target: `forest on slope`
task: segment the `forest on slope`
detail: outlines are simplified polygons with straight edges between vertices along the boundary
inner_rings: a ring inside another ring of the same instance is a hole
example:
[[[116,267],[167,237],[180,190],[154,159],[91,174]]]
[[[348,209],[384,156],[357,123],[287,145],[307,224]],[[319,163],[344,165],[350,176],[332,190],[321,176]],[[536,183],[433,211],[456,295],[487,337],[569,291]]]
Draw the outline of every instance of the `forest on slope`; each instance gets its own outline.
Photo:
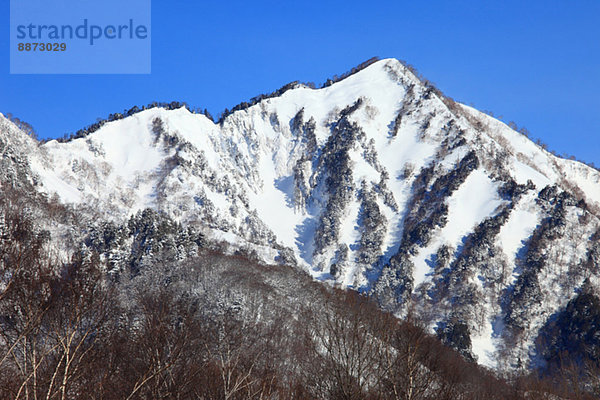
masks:
[[[38,195],[4,185],[0,193],[0,272],[0,397],[7,399],[445,399],[592,399],[598,394],[597,369],[588,363],[557,364],[543,375],[518,372],[501,377],[465,358],[423,330],[416,315],[400,320],[380,310],[370,299],[353,291],[324,286],[294,267],[263,265],[242,255],[224,255],[213,245],[195,241],[195,255],[181,258],[161,244],[181,237],[177,229],[153,229],[152,217],[146,215],[145,232],[136,243],[147,243],[142,261],[132,250],[127,269],[112,270],[96,248],[100,238],[80,242],[65,260],[52,245],[49,232],[40,229],[30,215],[44,215],[47,221],[69,221],[73,211]],[[597,313],[599,305],[588,298],[589,310]],[[445,334],[460,335],[459,328]],[[141,225],[131,227],[139,233]]]

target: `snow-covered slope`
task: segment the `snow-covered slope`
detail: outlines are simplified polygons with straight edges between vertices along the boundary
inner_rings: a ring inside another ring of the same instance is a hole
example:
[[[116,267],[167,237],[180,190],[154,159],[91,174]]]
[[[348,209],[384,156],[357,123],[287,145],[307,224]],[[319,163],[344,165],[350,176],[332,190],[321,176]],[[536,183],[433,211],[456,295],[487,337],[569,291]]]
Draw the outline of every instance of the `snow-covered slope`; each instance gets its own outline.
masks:
[[[402,315],[414,309],[431,329],[446,333],[465,328],[473,347],[459,350],[471,351],[485,364],[526,362],[535,355],[535,337],[550,315],[563,307],[585,280],[599,287],[597,265],[600,195],[600,173],[580,163],[557,158],[502,123],[465,105],[457,104],[423,82],[398,61],[387,58],[327,87],[315,90],[299,84],[283,93],[231,114],[218,123],[184,109],[153,108],[107,124],[87,136],[64,143],[52,141],[28,151],[29,166],[40,190],[101,218],[120,221],[145,208],[156,209],[180,223],[200,228],[209,238],[257,253],[264,261],[294,263],[310,271],[316,278],[370,293],[384,306]]]

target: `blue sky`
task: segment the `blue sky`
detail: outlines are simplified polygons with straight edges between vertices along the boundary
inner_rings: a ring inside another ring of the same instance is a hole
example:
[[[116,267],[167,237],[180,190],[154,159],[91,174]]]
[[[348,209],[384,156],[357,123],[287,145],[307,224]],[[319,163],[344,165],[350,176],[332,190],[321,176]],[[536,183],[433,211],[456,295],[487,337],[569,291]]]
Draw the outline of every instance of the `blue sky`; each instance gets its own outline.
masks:
[[[293,80],[321,83],[334,74],[340,74],[372,56],[405,59],[450,97],[483,110],[489,110],[506,121],[515,121],[560,154],[567,153],[600,166],[600,1],[420,1],[318,1],[310,2],[266,1],[256,2],[240,1],[154,0],[152,6],[152,73],[148,75],[9,75],[8,0],[2,0],[0,48],[0,112],[10,112],[33,125],[40,137],[58,137],[78,129],[114,112],[155,101],[185,101],[195,107],[205,107],[214,114],[261,93],[269,92]]]

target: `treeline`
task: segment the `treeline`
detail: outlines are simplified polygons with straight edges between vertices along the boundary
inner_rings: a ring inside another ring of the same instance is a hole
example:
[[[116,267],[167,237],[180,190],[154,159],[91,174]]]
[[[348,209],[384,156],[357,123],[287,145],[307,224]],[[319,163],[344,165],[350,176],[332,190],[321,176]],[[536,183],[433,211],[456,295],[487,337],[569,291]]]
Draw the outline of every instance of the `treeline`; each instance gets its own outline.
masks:
[[[219,116],[218,123],[222,123],[226,117],[237,111],[245,110],[252,106],[257,104],[263,100],[280,96],[289,90],[302,86],[308,87],[313,89],[317,88],[314,82],[307,82],[293,81],[270,93],[266,94],[261,94],[252,98],[248,101],[242,102],[235,106],[230,110],[226,108]],[[365,61],[348,71],[340,75],[335,75],[324,82],[321,88],[329,87],[334,83],[338,82],[364,69],[374,63],[380,60],[378,57],[373,57]]]
[[[110,114],[107,118],[100,118],[94,123],[56,140],[60,142],[65,142],[84,137],[96,131],[106,123],[119,120],[145,110],[160,107],[169,110],[177,109],[184,107],[190,112],[204,115],[214,122],[222,124],[226,117],[237,111],[245,110],[266,99],[278,97],[291,89],[297,88],[301,85],[315,89],[316,85],[312,82],[293,81],[270,93],[261,94],[238,104],[231,109],[225,108],[215,119],[207,109],[195,108],[184,102],[153,102],[142,107],[135,106],[122,112]],[[443,93],[436,85],[421,74],[415,67],[404,60],[400,60],[404,67],[417,77],[426,88],[425,98],[435,93],[453,112],[459,112],[463,114],[455,100]],[[599,167],[595,166],[593,162],[587,162],[568,154],[561,154],[551,149],[538,138],[533,138],[525,127],[518,127],[515,122],[509,121],[507,126],[534,141],[540,147],[558,157],[580,162],[590,167],[600,171]],[[357,73],[381,59],[377,57],[372,57],[346,72],[340,75],[334,75],[326,80],[320,87],[326,88]],[[5,116],[29,135],[37,139],[37,134],[32,126],[8,112]],[[485,110],[481,112],[496,118],[502,119],[495,116],[493,112]],[[43,142],[51,139],[44,139]]]
[[[37,134],[35,130],[32,125],[22,120],[11,113],[6,113],[4,116],[9,120],[14,123],[17,127],[28,135],[32,137],[37,140]]]
[[[333,77],[326,80],[321,87],[322,88],[329,87],[335,83],[345,79],[361,71],[371,65],[380,60],[380,57],[375,56],[361,63],[355,67],[348,71],[340,75],[334,75]]]
[[[95,123],[91,124],[84,128],[80,129],[76,132],[71,134],[66,134],[61,138],[55,139],[59,142],[67,142],[84,137],[96,131],[109,122],[120,120],[146,110],[156,108],[163,108],[169,110],[174,110],[184,107],[190,112],[204,115],[211,120],[214,121],[213,117],[206,108],[203,109],[191,107],[185,102],[172,101],[174,102],[153,102],[141,107],[135,106],[129,109],[125,109],[122,113],[111,113],[107,118],[99,119]]]
[[[206,108],[194,108],[185,102],[171,101],[173,102],[153,102],[141,107],[135,106],[117,113],[111,113],[105,118],[99,118],[96,122],[74,132],[76,133],[66,134],[61,138],[55,139],[59,142],[65,142],[84,137],[98,130],[106,123],[122,119],[148,109],[157,108],[164,108],[168,110],[178,109],[184,107],[190,112],[204,115],[215,123],[215,119]],[[316,85],[312,82],[302,83],[298,81],[293,81],[270,93],[265,94],[261,94],[238,104],[231,109],[226,108],[219,115],[216,121],[219,124],[223,122],[226,117],[237,111],[244,110],[252,106],[257,104],[263,100],[280,96],[289,90],[302,85],[315,89]],[[340,75],[335,75],[324,82],[321,88],[330,86],[334,83],[342,80],[360,71],[379,60],[379,57],[372,57],[345,73]],[[32,126],[9,113],[8,112],[5,116],[19,127],[19,128],[37,139],[35,132]]]
[[[586,165],[600,172],[600,168],[593,163],[595,162],[588,162],[584,160],[578,158],[574,155],[566,153],[560,153],[550,148],[547,143],[543,142],[540,138],[536,138],[532,136],[529,130],[525,127],[519,127],[514,121],[510,121],[506,123],[509,127],[515,131],[520,133],[528,138],[532,141],[538,146],[546,151],[559,158],[567,159],[572,161],[576,161]],[[503,120],[502,116],[496,116],[492,111],[486,110],[482,110],[482,112],[490,116],[499,120]]]
[[[120,113],[109,114],[108,118],[100,119],[94,123],[84,128],[79,130],[73,134],[67,135],[57,140],[60,142],[65,142],[87,136],[87,135],[96,131],[106,123],[119,120],[145,110],[160,107],[169,110],[178,109],[184,106],[189,112],[205,115],[215,123],[215,120],[207,109],[193,108],[185,102],[154,102],[142,107],[135,106]],[[289,90],[299,87],[301,85],[315,89],[316,85],[312,82],[301,83],[300,81],[293,81],[270,93],[261,94],[252,98],[248,101],[242,102],[230,109],[227,108],[219,114],[216,123],[222,124],[226,117],[237,111],[241,111],[253,106],[266,99],[277,97],[282,95]],[[349,71],[341,75],[335,75],[331,78],[326,80],[322,88],[330,86],[334,83],[342,80],[360,71],[379,60],[379,57],[374,57],[353,68]]]
[[[293,81],[270,93],[266,94],[261,94],[252,98],[248,101],[241,102],[235,106],[230,110],[227,108],[221,113],[217,122],[217,123],[222,124],[225,118],[230,115],[237,111],[245,110],[257,104],[263,100],[280,96],[289,90],[297,87],[302,84],[298,81]]]
[[[422,84],[426,87],[425,97],[432,93],[439,97],[450,110],[461,115],[467,116],[452,97],[445,95],[436,85],[421,74],[414,66],[403,60],[399,60],[405,68],[409,70],[413,75],[419,79]],[[600,172],[600,167],[591,162],[580,159],[575,156],[564,153],[561,154],[554,150],[549,148],[548,145],[538,138],[534,138],[526,127],[519,127],[513,120],[506,123],[510,128],[526,137],[532,141],[537,145],[557,157],[582,163]],[[502,121],[502,116],[496,116],[491,110],[480,110],[485,114]]]

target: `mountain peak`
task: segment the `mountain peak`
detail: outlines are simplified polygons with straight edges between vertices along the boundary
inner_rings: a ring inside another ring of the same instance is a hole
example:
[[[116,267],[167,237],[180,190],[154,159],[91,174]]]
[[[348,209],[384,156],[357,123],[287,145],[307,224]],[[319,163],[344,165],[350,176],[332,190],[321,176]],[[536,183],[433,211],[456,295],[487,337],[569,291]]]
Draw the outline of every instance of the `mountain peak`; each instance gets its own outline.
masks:
[[[528,358],[545,318],[568,301],[585,280],[600,289],[600,282],[586,266],[595,264],[599,223],[600,173],[582,164],[557,158],[506,125],[474,109],[452,101],[397,60],[387,59],[368,63],[317,90],[296,83],[241,105],[216,123],[175,103],[167,108],[133,109],[68,142],[52,141],[30,148],[26,156],[37,188],[84,212],[119,224],[147,207],[185,226],[199,230],[208,239],[254,255],[263,261],[296,264],[317,279],[369,293],[383,306],[401,315],[411,307],[418,308],[432,331],[460,319],[470,334],[472,353],[489,366],[502,353],[507,362]],[[559,271],[569,275],[568,283],[558,284]],[[530,297],[519,294],[532,286],[536,296]],[[497,334],[499,322],[507,327]],[[551,294],[562,293],[561,301]]]

